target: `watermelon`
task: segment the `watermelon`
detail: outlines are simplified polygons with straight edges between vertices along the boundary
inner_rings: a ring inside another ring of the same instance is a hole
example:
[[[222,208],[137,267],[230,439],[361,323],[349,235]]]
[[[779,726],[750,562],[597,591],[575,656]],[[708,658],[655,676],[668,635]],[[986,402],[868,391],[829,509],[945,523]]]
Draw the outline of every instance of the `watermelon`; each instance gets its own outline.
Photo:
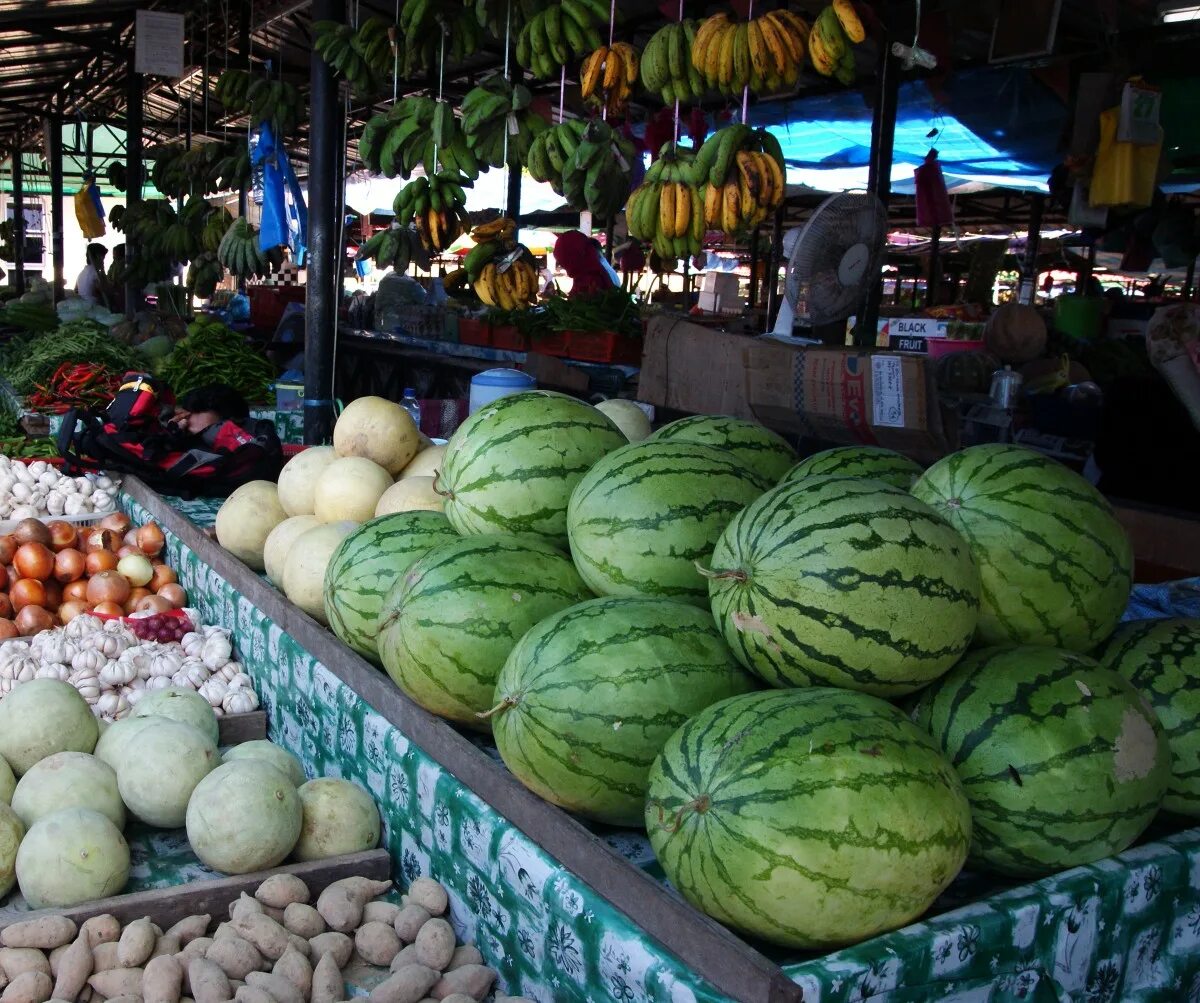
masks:
[[[584,579],[597,594],[674,598],[708,608],[707,586],[695,563],[708,560],[717,539],[732,517],[772,485],[741,464],[734,454],[696,443],[650,439],[618,449],[604,457],[583,477],[572,494],[568,510],[568,529],[571,552]]]
[[[652,439],[691,442],[710,446],[730,452],[742,466],[774,485],[796,461],[797,453],[780,435],[755,422],[727,416],[713,415],[696,415],[673,421],[653,433]]]
[[[667,740],[650,773],[645,822],[652,846],[669,880],[695,907],[738,930],[786,947],[821,950],[846,945],[901,926],[920,916],[955,877],[966,858],[971,836],[970,808],[955,772],[926,735],[886,701],[860,693],[824,687],[737,695],[701,711]]]
[[[446,496],[444,511],[454,528],[463,536],[499,533],[533,535],[564,550],[567,545],[566,509],[572,490],[588,469],[605,454],[627,443],[625,436],[609,418],[589,404],[565,395],[542,390],[506,395],[482,407],[458,428],[449,442],[436,488]]]
[[[1078,653],[1037,646],[1003,646],[973,652],[941,680],[922,693],[913,710],[913,720],[929,732],[957,770],[970,801],[975,825],[970,857],[976,867],[1018,877],[1043,875],[1110,856],[1127,848],[1155,817],[1170,780],[1171,758],[1165,735],[1153,710],[1125,677]]]
[[[1118,672],[1133,684],[1153,707],[1165,732],[1172,759],[1172,778],[1163,804],[1166,810],[1185,816],[1200,817],[1200,619],[1171,618],[1130,622],[1121,625],[1095,655],[1102,665]]]
[[[713,553],[709,584],[712,613],[739,661],[774,686],[832,685],[888,697],[913,692],[947,671],[966,651],[974,634],[978,613],[979,576],[964,540],[932,509],[899,488],[868,478],[813,475],[774,488],[740,513],[723,533]]]
[[[383,603],[378,646],[383,665],[394,681],[415,701],[435,714],[486,731],[488,724],[476,716],[492,707],[497,675],[514,645],[525,632],[547,616],[592,597],[568,556],[535,538],[495,535],[465,537],[433,548],[397,581]]]
[[[825,450],[809,456],[793,467],[784,475],[783,482],[789,482],[812,475],[832,475],[866,477],[879,480],[908,491],[922,472],[921,466],[902,454],[882,447],[866,446],[844,446]]]
[[[1104,497],[1079,475],[1057,462],[1027,448],[998,443],[967,448],[936,463],[912,487],[913,494],[935,508],[966,538],[981,573],[980,643],[985,644],[1036,644],[1086,652],[1111,634],[1126,607],[1131,583],[1133,556],[1128,537]]]
[[[587,601],[548,617],[521,638],[500,671],[494,697],[493,733],[501,758],[517,778],[538,795],[565,808],[609,824],[633,827],[642,823],[648,771],[663,742],[689,717],[718,700],[754,689],[755,681],[738,666],[707,613],[688,605],[660,599],[606,597]]]
[[[376,642],[381,605],[392,584],[404,574],[412,562],[436,545],[460,539],[443,514],[429,511],[414,511],[388,515],[365,522],[343,539],[331,556],[324,577],[324,606],[330,627],[338,638],[356,651],[379,664]]]

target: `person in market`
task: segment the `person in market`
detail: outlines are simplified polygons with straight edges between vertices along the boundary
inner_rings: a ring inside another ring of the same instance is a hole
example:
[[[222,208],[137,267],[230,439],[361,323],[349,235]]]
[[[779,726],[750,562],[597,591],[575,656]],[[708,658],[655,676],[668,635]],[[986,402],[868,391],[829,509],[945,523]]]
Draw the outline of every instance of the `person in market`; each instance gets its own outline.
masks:
[[[249,418],[249,408],[244,398],[232,387],[222,384],[212,384],[197,388],[183,395],[177,403],[168,424],[178,447],[201,447],[217,452],[229,452],[253,438],[241,425]]]
[[[620,285],[620,279],[604,259],[599,242],[586,236],[578,230],[563,232],[557,239],[554,248],[554,259],[572,280],[571,298],[600,294]]]
[[[77,278],[76,285],[76,293],[88,303],[94,305],[110,306],[109,290],[104,265],[107,250],[101,243],[88,243],[85,254],[86,265]]]

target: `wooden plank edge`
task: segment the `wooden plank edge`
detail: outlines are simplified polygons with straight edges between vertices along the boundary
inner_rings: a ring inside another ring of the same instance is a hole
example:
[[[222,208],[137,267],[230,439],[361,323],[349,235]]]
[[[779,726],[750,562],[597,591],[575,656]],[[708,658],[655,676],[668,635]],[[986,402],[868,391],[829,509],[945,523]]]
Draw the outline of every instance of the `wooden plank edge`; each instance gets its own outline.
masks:
[[[275,874],[285,873],[297,875],[309,886],[313,899],[332,882],[349,876],[361,876],[379,880],[391,880],[391,856],[383,848],[320,860],[285,865],[248,874],[198,881],[187,884],[123,894],[71,907],[0,915],[0,928],[45,916],[64,916],[79,924],[94,916],[112,914],[124,924],[147,915],[164,930],[186,916],[207,913],[218,919],[224,918],[228,906],[244,892],[250,895],[266,879]]]
[[[410,700],[388,678],[297,607],[137,478],[127,475],[122,488],[220,576],[335,675],[348,684],[370,706],[490,806],[668,950],[722,992],[744,1003],[802,1003],[803,991],[775,963],[728,929],[676,896],[624,858],[569,814],[527,790],[508,770],[487,756],[451,727]]]
[[[260,710],[232,715],[223,715],[218,718],[219,734],[218,745],[222,747],[241,744],[245,742],[266,739],[266,713]]]

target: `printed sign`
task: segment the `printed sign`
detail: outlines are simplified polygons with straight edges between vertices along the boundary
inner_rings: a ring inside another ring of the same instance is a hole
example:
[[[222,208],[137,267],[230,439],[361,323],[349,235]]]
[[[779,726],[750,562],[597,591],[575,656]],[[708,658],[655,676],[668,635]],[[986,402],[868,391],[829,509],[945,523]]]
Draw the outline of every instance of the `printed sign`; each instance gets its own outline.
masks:
[[[156,11],[138,10],[136,16],[135,53],[135,72],[139,73],[176,78],[181,77],[184,71],[184,41],[185,15]]]

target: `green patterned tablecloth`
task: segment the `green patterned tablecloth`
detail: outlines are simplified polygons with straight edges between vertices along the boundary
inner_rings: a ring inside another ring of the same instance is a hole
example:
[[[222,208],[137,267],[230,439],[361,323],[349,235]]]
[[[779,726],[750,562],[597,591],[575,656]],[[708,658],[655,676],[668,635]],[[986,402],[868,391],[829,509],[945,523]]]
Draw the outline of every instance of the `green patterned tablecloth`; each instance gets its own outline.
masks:
[[[449,885],[458,935],[476,941],[507,987],[546,1003],[704,1003],[726,999],[534,844],[370,708],[351,689],[169,535],[170,558],[206,620],[234,629],[243,661],[261,692],[272,738],[299,755],[310,773],[348,776],[368,786],[383,806],[388,846],[403,879],[429,873]],[[1112,859],[1019,887],[1006,888],[969,874],[961,875],[925,921],[839,952],[807,958],[766,950],[802,988],[806,1003],[917,1003],[928,999],[975,1003],[1025,1000],[1089,1003],[1164,1000],[1200,1001],[1200,830],[1158,829],[1154,840]],[[632,831],[595,830],[633,864],[664,880],[643,833]],[[202,526],[212,525],[219,502],[171,500],[181,512]],[[473,739],[486,754],[496,750],[482,738]]]

